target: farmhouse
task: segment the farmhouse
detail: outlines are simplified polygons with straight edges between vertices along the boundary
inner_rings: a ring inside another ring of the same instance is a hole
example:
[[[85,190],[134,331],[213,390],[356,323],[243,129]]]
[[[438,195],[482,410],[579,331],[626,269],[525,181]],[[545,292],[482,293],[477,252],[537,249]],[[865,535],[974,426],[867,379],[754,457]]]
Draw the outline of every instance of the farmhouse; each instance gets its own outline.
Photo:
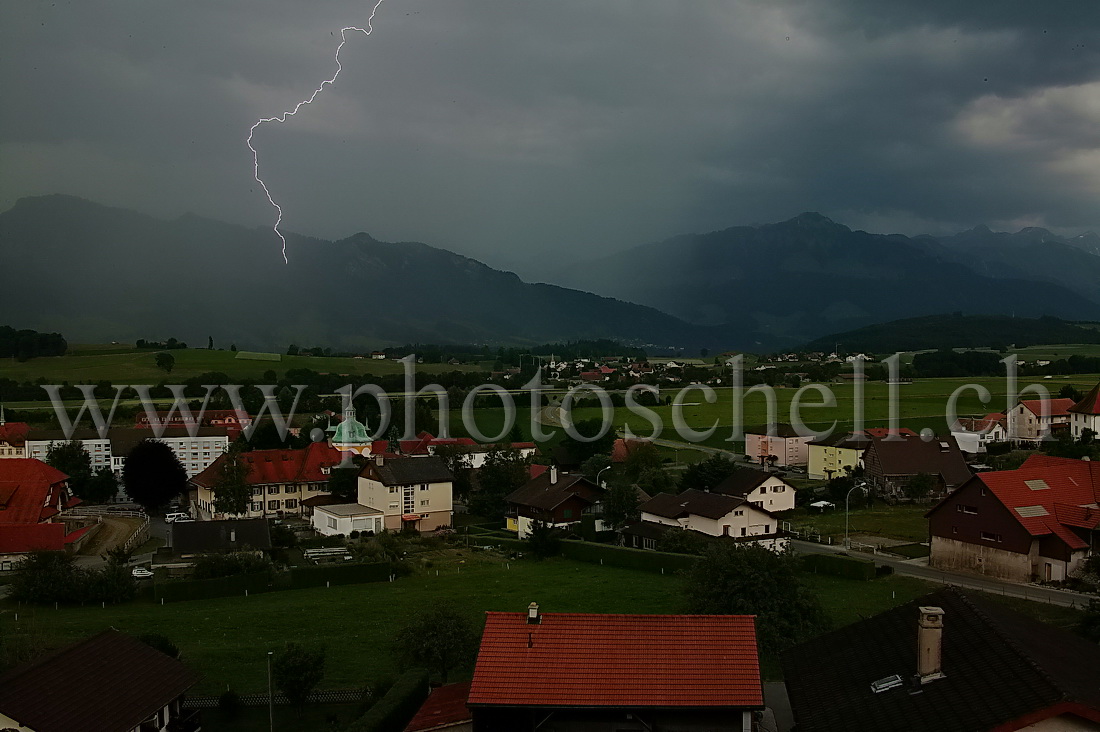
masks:
[[[1002,413],[990,413],[981,418],[959,418],[952,427],[951,435],[955,438],[961,450],[969,454],[979,454],[986,453],[988,444],[1007,441],[1007,417]]]
[[[26,422],[7,422],[4,413],[4,408],[0,405],[0,459],[7,458],[17,458],[26,457],[25,442],[29,427]]]
[[[1096,508],[1100,495],[1100,463],[1033,454],[1018,470],[978,473],[928,512],[931,537],[930,566],[944,570],[973,572],[1011,581],[1064,580],[1080,566],[1100,539],[1100,509]]]
[[[788,649],[781,659],[789,697],[798,732],[879,732],[886,729],[913,732],[959,732],[1025,730],[1100,730],[1100,647],[1062,629],[1021,616],[997,602],[954,589],[944,589]]]
[[[640,521],[621,529],[621,544],[637,548],[655,549],[660,537],[671,528],[698,532],[711,537],[729,537],[739,542],[754,542],[778,551],[786,548],[787,540],[779,527],[779,519],[771,511],[759,507],[742,496],[726,495],[719,493],[689,489],[678,495],[659,493],[639,506]]]
[[[765,710],[753,616],[545,613],[533,602],[526,612],[488,612],[467,703],[475,731],[528,732],[553,729],[562,732],[593,730],[681,730],[695,732],[747,732],[753,728],[754,713]]]
[[[1083,398],[1067,410],[1070,415],[1070,424],[1071,434],[1074,439],[1080,439],[1087,429],[1100,436],[1100,381]]]
[[[943,495],[965,482],[972,475],[954,437],[937,437],[928,441],[910,432],[902,432],[893,437],[874,434],[863,456],[865,475],[880,494],[890,497],[903,496],[908,483],[917,475],[924,474],[931,476],[934,483],[931,495]]]
[[[758,508],[773,512],[779,512],[794,509],[796,489],[774,474],[746,468],[738,468],[728,477],[712,489],[715,493],[742,498]]]
[[[1052,433],[1062,429],[1069,429],[1070,418],[1069,409],[1075,405],[1074,400],[1065,398],[1044,400],[1021,400],[1007,415],[1007,431],[1009,440],[1028,443],[1037,443]]]
[[[40,549],[56,551],[74,550],[93,529],[95,525],[86,525],[87,519],[67,520],[66,509],[80,503],[80,499],[71,496],[68,489],[67,475],[38,460],[26,458],[12,458],[0,461],[0,569],[10,569],[13,562],[28,552]]]

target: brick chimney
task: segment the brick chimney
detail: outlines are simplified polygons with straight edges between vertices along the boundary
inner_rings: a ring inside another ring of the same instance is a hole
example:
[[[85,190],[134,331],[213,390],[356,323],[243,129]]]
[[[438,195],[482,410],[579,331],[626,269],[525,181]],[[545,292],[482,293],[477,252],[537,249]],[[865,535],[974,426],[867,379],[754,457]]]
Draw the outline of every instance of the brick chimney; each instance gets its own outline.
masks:
[[[920,615],[918,625],[918,655],[917,672],[922,684],[944,677],[942,670],[942,639],[944,610],[939,607],[921,606],[919,610]]]

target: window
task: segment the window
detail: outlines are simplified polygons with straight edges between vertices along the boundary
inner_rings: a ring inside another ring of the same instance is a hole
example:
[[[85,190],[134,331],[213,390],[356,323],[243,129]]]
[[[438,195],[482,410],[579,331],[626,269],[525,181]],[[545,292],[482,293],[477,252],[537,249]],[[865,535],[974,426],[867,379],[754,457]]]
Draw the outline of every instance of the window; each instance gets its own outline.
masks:
[[[337,520],[332,517],[327,517],[327,524],[328,528],[333,529],[337,529]]]
[[[264,491],[263,487],[254,487],[252,493],[253,496],[262,496],[264,492]]]
[[[428,507],[430,503],[430,500],[425,499],[420,502],[421,507]]]
[[[738,509],[734,511],[734,515],[737,516],[743,516],[744,514],[744,510],[742,509]]]
[[[285,502],[285,509],[296,509],[298,505],[297,499],[287,499]]]
[[[986,541],[1001,542],[1002,540],[1002,535],[994,533],[985,531],[981,531],[980,534],[981,539]]]
[[[389,489],[389,493],[391,494],[395,494],[399,491],[397,486],[390,486]]]
[[[569,519],[572,517],[572,513],[573,513],[572,509],[563,509],[562,516],[565,519]]]
[[[267,504],[268,510],[278,510],[280,506],[280,500],[269,500]]]
[[[742,536],[743,537],[747,535],[747,529],[743,526],[740,530],[741,537]]]
[[[974,515],[978,514],[977,508],[973,506],[964,504],[956,504],[957,512]]]
[[[268,491],[267,491],[269,495],[278,494],[280,491],[280,487],[277,485],[273,485],[268,487]]]
[[[951,528],[952,534],[957,534],[957,526],[952,526]]]
[[[773,493],[777,493],[784,492],[785,488],[784,486],[773,486]]]
[[[770,525],[764,525],[764,533],[767,534],[771,533],[770,528],[771,528]]]
[[[649,538],[643,538],[643,547],[646,549],[656,549],[656,540]]]
[[[424,484],[420,484],[419,488],[421,491],[425,491],[429,490],[429,484],[425,483]]]
[[[392,502],[390,503],[389,504],[389,509],[394,510],[398,510],[400,507],[400,502]]]
[[[263,507],[262,502],[252,502],[251,509],[253,512],[257,512],[262,511]]]

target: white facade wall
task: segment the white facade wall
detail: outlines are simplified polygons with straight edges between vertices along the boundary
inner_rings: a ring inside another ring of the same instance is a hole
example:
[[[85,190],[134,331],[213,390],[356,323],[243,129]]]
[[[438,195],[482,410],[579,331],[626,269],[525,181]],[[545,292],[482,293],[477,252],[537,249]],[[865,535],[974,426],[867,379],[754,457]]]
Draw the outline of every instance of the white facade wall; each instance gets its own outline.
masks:
[[[785,467],[792,466],[806,466],[809,461],[809,443],[815,439],[813,436],[784,438],[776,436],[746,434],[746,441],[745,454],[758,462],[761,455],[767,456],[773,455],[778,458],[776,465]]]
[[[187,436],[181,437],[167,436],[157,439],[170,447],[186,470],[189,478],[199,473],[211,464],[222,454],[228,450],[229,438],[223,435],[192,437]],[[92,469],[108,468],[120,475],[124,467],[125,457],[113,455],[111,439],[81,439],[82,445],[91,458]],[[45,461],[51,444],[56,444],[58,440],[27,440],[26,447],[29,457]]]
[[[93,471],[103,468],[114,469],[110,439],[81,439],[82,445],[91,458],[91,466]],[[36,459],[45,462],[51,444],[60,444],[65,441],[51,440],[26,440],[27,457]]]
[[[795,507],[795,489],[785,483],[782,479],[773,476],[768,478],[756,489],[745,497],[748,502],[758,504],[760,508],[775,512],[790,510]]]
[[[1071,429],[1071,433],[1074,439],[1079,439],[1086,428],[1100,434],[1100,415],[1090,415],[1075,413],[1071,413],[1071,418],[1070,423]]]
[[[385,518],[385,528],[392,530],[401,529],[402,515],[413,514],[422,516],[421,531],[431,530],[440,526],[452,525],[453,513],[452,482],[425,483],[410,485],[387,486],[378,481],[359,475],[358,482],[358,503],[382,511]]]
[[[333,515],[326,512],[324,507],[315,507],[312,519],[312,525],[321,535],[330,536],[341,534],[348,536],[352,531],[380,533],[383,529],[383,516],[376,514],[368,514],[348,516]]]

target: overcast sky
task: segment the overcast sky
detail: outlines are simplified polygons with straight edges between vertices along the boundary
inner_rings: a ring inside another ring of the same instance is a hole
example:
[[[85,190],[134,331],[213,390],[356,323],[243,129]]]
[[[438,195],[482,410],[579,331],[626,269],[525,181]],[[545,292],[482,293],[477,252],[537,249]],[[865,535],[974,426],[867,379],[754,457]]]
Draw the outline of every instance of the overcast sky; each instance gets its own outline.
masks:
[[[579,259],[680,233],[775,221],[813,209],[851,226],[879,232],[948,233],[982,222],[1003,230],[1038,224],[1066,234],[1100,229],[1100,3],[1026,1],[762,1],[386,0],[378,10],[371,37],[350,33],[339,81],[285,125],[265,124],[256,134],[262,175],[285,212],[285,229],[335,239],[363,230],[383,240],[419,240],[530,273],[537,262]],[[247,225],[269,225],[275,215],[252,179],[252,160],[244,139],[254,120],[290,108],[333,73],[340,27],[365,24],[374,2],[275,0],[91,0],[44,2],[9,0],[0,4],[0,210],[26,195],[63,192],[159,215],[199,214]]]

